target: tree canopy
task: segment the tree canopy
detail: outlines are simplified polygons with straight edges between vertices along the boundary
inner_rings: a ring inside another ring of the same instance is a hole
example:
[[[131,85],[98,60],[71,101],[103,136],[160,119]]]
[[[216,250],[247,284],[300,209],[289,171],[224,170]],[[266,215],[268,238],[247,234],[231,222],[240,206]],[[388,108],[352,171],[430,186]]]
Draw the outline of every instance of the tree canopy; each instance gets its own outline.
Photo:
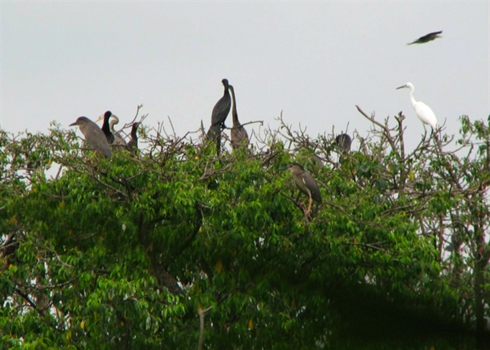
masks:
[[[443,130],[420,136],[420,144],[407,148],[402,114],[382,122],[359,111],[373,123],[370,132],[356,137],[357,147],[338,161],[339,150],[334,142],[336,135],[321,134],[314,138],[283,123],[278,130],[266,130],[250,149],[225,147],[217,157],[215,144],[184,137],[162,137],[162,133],[139,127],[146,145],[135,155],[122,149],[113,149],[112,158],[105,159],[82,143],[75,133],[53,123],[49,133],[11,135],[5,131],[0,132],[0,301],[0,347],[12,349],[191,349],[392,349],[483,349],[488,338],[487,321],[490,316],[490,211],[487,190],[490,180],[490,120],[473,122],[463,115],[459,136],[444,135]],[[295,160],[317,180],[324,202],[315,206],[308,217],[300,204],[306,197],[297,190],[291,175],[278,169]]]

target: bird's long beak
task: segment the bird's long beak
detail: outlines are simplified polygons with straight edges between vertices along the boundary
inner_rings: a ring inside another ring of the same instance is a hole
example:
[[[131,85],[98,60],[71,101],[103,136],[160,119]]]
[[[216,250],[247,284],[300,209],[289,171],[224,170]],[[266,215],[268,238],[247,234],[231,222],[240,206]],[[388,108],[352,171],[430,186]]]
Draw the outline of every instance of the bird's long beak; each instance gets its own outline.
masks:
[[[282,170],[287,170],[288,168],[288,166],[283,166],[285,167],[281,167],[277,170],[284,171]]]
[[[76,122],[73,123],[68,126],[75,126],[79,124]]]
[[[404,85],[402,86],[395,88],[398,89],[406,88],[406,85]]]
[[[101,115],[100,115],[95,122],[97,123],[97,122],[105,120],[104,119],[105,113]],[[115,114],[111,114],[111,118],[118,119],[118,118]]]

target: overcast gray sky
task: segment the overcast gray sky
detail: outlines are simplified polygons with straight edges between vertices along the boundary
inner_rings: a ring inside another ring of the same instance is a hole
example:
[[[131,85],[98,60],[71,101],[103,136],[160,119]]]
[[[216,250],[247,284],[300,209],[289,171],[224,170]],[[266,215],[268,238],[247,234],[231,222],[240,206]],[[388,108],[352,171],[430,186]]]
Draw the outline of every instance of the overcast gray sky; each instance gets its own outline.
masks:
[[[368,113],[375,112],[380,119],[405,111],[407,132],[418,140],[424,128],[415,115],[409,99],[409,90],[394,90],[399,86],[411,81],[416,87],[415,98],[428,104],[434,111],[441,125],[446,119],[447,133],[454,134],[459,130],[458,117],[466,113],[472,119],[486,119],[490,112],[489,73],[490,49],[489,2],[400,2],[250,3],[83,2],[1,2],[1,103],[0,127],[9,131],[45,131],[53,119],[66,127],[82,114],[94,120],[108,109],[125,121],[132,119],[138,103],[144,105],[143,113],[150,113],[144,125],[154,126],[170,117],[178,135],[198,128],[202,119],[206,128],[210,125],[212,108],[223,93],[221,78],[228,78],[236,91],[240,121],[261,120],[272,127],[279,125],[274,119],[283,111],[284,120],[295,128],[301,123],[312,136],[335,130],[355,129],[363,135],[370,126],[355,109],[356,103]],[[443,38],[421,45],[405,45],[421,36],[436,30],[443,30]]]

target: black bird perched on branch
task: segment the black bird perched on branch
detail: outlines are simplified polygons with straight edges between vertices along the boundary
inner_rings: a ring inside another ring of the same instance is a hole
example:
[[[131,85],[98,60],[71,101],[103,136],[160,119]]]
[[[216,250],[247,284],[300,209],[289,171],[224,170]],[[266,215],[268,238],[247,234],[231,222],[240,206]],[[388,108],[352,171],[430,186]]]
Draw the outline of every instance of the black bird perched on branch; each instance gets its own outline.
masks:
[[[314,178],[307,172],[304,169],[300,164],[293,162],[286,167],[281,169],[288,169],[292,174],[294,176],[295,182],[300,191],[307,195],[309,199],[309,204],[304,216],[307,216],[311,209],[313,199],[320,204],[322,203],[322,200],[319,188]]]
[[[350,151],[351,147],[352,140],[350,136],[346,133],[342,133],[337,136],[335,140],[336,145],[339,147],[340,151],[339,163],[343,161],[343,155],[348,153]]]
[[[130,152],[134,154],[135,154],[138,148],[138,139],[137,130],[140,124],[140,122],[134,122],[131,131],[131,140],[128,142],[127,147]]]
[[[233,122],[233,127],[230,132],[231,136],[231,144],[234,149],[238,148],[238,147],[242,146],[246,148],[249,143],[249,139],[247,131],[244,128],[239,121],[237,112],[236,99],[234,88],[232,85],[229,85],[229,88],[233,102],[232,114]]]
[[[418,44],[426,43],[433,40],[437,38],[440,38],[439,34],[443,33],[441,32],[443,31],[439,31],[437,32],[433,32],[421,37],[416,40],[412,42],[407,44],[407,45]]]
[[[86,142],[90,145],[96,150],[102,153],[105,157],[109,158],[111,155],[111,148],[108,142],[106,137],[103,132],[98,125],[86,117],[82,116],[69,126],[79,126],[80,130],[84,136]]]
[[[114,142],[115,138],[114,134],[111,132],[109,124],[109,120],[112,115],[112,112],[110,111],[106,111],[103,116],[103,124],[101,129],[105,136],[109,144],[111,144]],[[100,120],[102,116],[97,119]]]
[[[106,114],[109,114],[109,118],[112,118],[109,123],[109,127],[108,129],[113,136],[115,141],[111,142],[109,141],[110,144],[113,144],[122,146],[126,146],[126,142],[122,136],[118,133],[116,133],[115,129],[115,125],[119,123],[119,119],[116,115],[112,114],[109,110],[104,114],[102,115],[95,121],[96,123],[104,119],[105,121],[105,118]],[[103,126],[103,132],[104,130],[104,124]]]
[[[216,141],[217,145],[217,154],[219,155],[220,151],[221,137],[221,131],[225,126],[225,121],[228,115],[231,108],[231,99],[229,91],[229,83],[227,79],[223,79],[222,82],[224,86],[224,94],[220,99],[215,105],[212,112],[212,119],[211,126],[207,133],[207,139],[210,140]]]
[[[350,136],[348,134],[344,133],[337,135],[336,140],[337,141],[335,141],[337,145],[342,151],[346,152],[350,151],[352,141]]]

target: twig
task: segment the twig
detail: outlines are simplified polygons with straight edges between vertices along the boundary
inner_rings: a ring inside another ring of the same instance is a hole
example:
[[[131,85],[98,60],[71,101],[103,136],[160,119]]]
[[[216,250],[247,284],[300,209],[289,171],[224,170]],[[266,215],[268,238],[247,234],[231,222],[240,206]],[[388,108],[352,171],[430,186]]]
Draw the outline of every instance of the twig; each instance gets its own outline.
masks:
[[[20,289],[16,288],[15,287],[15,292],[21,296],[28,304],[38,312],[41,317],[44,317],[44,312],[43,312],[37,308],[36,304],[30,299],[28,295],[20,291]]]
[[[242,126],[245,126],[251,124],[260,123],[261,126],[263,126],[263,121],[259,120],[255,121],[250,121],[242,124],[238,126],[228,127],[222,128],[225,129],[230,130],[238,128]]]

